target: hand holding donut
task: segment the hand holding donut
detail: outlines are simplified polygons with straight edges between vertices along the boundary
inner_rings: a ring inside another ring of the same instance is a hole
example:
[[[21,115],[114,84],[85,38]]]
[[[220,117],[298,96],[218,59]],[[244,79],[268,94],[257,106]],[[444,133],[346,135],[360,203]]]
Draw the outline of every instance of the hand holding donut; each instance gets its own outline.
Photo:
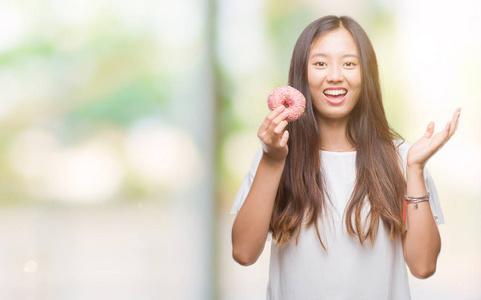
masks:
[[[305,99],[301,92],[289,86],[279,86],[272,91],[268,98],[268,108],[273,111],[267,115],[258,132],[258,136],[261,141],[264,154],[275,161],[284,161],[288,153],[288,148],[287,143],[289,136],[289,132],[285,129],[288,123],[297,119],[302,115],[305,109]]]
[[[288,153],[287,140],[288,142],[289,132],[285,129],[288,123],[286,119],[289,114],[282,104],[273,111],[269,113],[259,128],[257,136],[261,141],[263,151],[265,155],[274,161],[280,162],[284,160]]]

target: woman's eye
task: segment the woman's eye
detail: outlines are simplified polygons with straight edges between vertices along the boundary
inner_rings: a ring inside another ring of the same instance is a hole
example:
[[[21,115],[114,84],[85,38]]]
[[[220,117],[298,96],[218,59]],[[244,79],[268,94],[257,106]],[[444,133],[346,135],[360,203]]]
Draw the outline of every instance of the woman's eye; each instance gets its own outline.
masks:
[[[346,64],[348,67],[352,67],[356,65],[355,64],[351,62],[347,62]]]
[[[322,62],[318,62],[314,64],[317,66],[321,66],[322,67],[326,65],[326,64]]]

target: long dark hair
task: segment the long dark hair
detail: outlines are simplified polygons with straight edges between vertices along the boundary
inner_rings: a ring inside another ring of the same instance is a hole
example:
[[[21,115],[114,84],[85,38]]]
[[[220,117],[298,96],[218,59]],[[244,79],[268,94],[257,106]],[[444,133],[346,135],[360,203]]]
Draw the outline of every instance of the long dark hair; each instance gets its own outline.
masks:
[[[331,15],[318,19],[306,27],[299,37],[294,48],[290,67],[288,84],[302,92],[306,99],[306,112],[296,121],[288,124],[289,138],[288,145],[289,151],[275,200],[274,209],[270,224],[273,239],[278,247],[291,241],[293,234],[297,232],[296,245],[304,219],[307,227],[314,224],[322,247],[327,250],[319,233],[318,222],[319,217],[326,218],[330,199],[326,186],[326,181],[321,166],[322,155],[319,148],[321,144],[318,114],[313,106],[308,84],[307,69],[311,45],[324,34],[339,28],[344,28],[352,35],[357,47],[361,68],[362,88],[359,100],[349,115],[346,132],[347,139],[356,149],[356,180],[354,189],[345,212],[345,221],[348,232],[353,238],[357,235],[361,244],[369,237],[373,245],[376,238],[380,217],[392,240],[403,234],[405,225],[402,217],[403,211],[403,196],[406,190],[406,181],[400,168],[397,148],[401,144],[395,145],[393,139],[404,140],[399,134],[389,127],[383,105],[376,56],[368,36],[358,23],[348,16],[337,17]],[[370,210],[368,214],[370,222],[365,232],[366,224],[361,224],[361,212],[366,200],[370,202]]]

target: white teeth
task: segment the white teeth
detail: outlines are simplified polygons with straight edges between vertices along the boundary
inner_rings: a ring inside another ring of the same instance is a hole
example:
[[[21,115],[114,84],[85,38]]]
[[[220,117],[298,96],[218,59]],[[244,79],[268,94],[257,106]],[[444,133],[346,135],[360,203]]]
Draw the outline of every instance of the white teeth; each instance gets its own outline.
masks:
[[[327,90],[323,92],[325,93],[323,94],[336,95],[345,94],[348,92],[345,90]]]

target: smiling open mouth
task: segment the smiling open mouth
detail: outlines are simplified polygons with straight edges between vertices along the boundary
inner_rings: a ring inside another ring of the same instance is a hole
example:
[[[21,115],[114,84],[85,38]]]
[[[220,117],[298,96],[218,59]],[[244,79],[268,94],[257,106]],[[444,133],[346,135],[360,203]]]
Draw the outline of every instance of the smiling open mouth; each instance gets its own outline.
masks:
[[[329,103],[334,104],[341,104],[345,99],[348,93],[348,91],[346,89],[342,88],[338,89],[325,89],[323,93],[325,98]]]

